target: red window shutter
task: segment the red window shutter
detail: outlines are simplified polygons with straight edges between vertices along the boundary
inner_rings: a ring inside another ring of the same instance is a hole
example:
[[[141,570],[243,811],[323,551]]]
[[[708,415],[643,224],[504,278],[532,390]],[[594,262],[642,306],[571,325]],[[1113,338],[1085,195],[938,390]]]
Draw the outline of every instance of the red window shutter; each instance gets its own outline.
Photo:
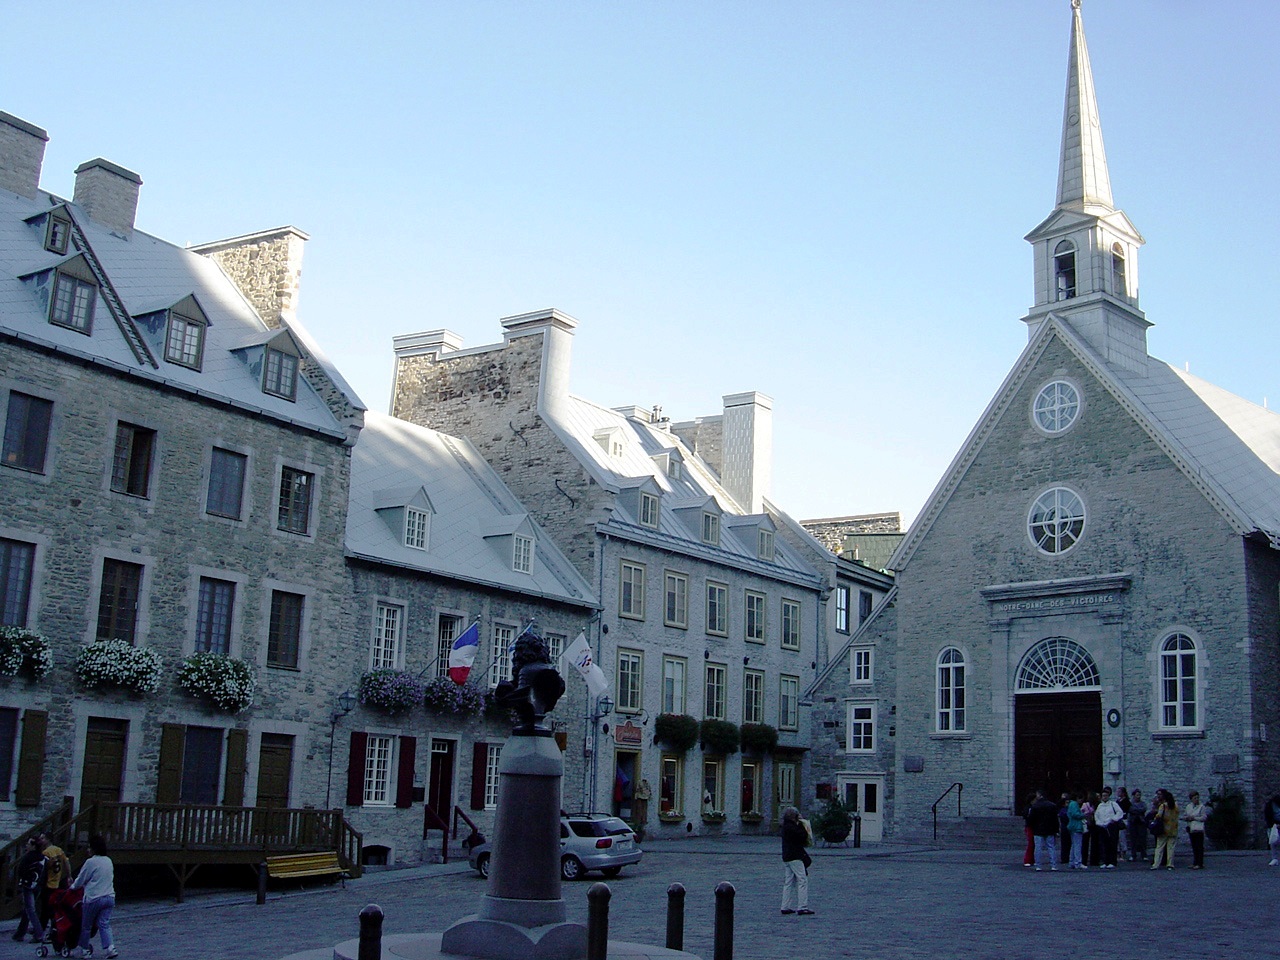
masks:
[[[476,742],[473,746],[473,759],[470,806],[472,810],[484,810],[485,782],[487,768],[488,744],[481,742]]]
[[[346,803],[350,806],[362,806],[364,801],[364,783],[368,734],[362,732],[351,732],[350,747],[347,776],[347,792]]]
[[[396,808],[407,808],[411,807],[415,765],[416,738],[407,736],[401,736],[398,764],[397,786],[395,804]]]

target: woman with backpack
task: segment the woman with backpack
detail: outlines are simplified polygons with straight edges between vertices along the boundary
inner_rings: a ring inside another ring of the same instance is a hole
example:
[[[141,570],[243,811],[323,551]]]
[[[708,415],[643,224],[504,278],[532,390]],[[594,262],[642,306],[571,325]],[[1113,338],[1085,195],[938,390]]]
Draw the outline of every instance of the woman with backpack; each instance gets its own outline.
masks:
[[[38,837],[28,838],[25,851],[17,867],[17,883],[22,899],[22,913],[17,930],[11,939],[21,942],[27,930],[31,929],[31,942],[38,943],[43,941],[43,927],[39,917],[37,903],[41,886],[44,880],[44,868],[45,860]]]

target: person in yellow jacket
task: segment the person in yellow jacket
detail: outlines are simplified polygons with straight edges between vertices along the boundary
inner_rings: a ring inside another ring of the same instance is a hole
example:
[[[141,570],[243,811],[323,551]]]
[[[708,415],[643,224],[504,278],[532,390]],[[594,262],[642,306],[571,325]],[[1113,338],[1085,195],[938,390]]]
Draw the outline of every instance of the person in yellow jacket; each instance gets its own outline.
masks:
[[[1178,839],[1179,819],[1179,810],[1173,795],[1164,788],[1157,790],[1155,798],[1155,811],[1153,815],[1161,824],[1161,832],[1157,840],[1152,870],[1159,869],[1163,856],[1167,869],[1174,869],[1174,853]]]
[[[71,878],[71,870],[69,860],[63,849],[55,845],[47,834],[41,834],[39,840],[45,861],[45,881],[40,891],[40,918],[44,929],[48,932],[50,918],[49,897],[52,892],[69,886]]]

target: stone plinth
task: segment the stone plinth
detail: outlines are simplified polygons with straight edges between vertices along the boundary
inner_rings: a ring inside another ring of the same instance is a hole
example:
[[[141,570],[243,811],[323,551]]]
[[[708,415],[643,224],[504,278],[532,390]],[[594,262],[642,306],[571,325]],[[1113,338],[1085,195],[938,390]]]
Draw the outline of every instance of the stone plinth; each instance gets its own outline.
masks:
[[[382,944],[382,960],[463,960],[462,956],[441,951],[441,933],[417,935],[397,935],[384,938]],[[701,960],[696,955],[652,945],[609,940],[606,954],[612,960]],[[357,960],[359,943],[356,938],[336,945],[332,954],[333,960]],[[299,954],[298,959],[312,960],[309,954]]]

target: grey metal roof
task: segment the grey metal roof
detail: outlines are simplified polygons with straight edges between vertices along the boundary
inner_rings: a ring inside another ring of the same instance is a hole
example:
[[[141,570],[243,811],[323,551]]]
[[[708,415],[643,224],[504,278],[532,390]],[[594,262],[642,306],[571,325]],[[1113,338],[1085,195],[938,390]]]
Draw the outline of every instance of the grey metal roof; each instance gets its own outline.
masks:
[[[234,349],[274,336],[215,262],[135,229],[127,240],[94,223],[73,204],[65,204],[118,297],[125,318],[115,319],[108,291],[98,291],[91,336],[49,323],[46,300],[35,292],[35,280],[18,278],[51,269],[69,257],[44,250],[44,224],[25,222],[65,202],[47,193],[32,201],[0,189],[0,332],[139,377],[338,437],[347,435],[323,400],[300,377],[294,402],[267,394],[261,388],[260,371]],[[139,321],[161,304],[172,305],[194,294],[208,319],[201,370],[164,361],[165,324]],[[340,378],[335,381],[360,409],[364,407]],[[295,324],[290,330],[305,344],[307,340]],[[148,362],[138,345],[145,345],[155,362]]]
[[[352,453],[350,494],[346,533],[347,555],[416,571],[587,606],[597,603],[591,589],[469,442],[370,410]],[[388,490],[415,495],[418,489],[426,490],[432,509],[427,550],[405,547],[398,519],[385,516],[387,507],[396,505]],[[524,527],[535,539],[535,553],[531,573],[516,573],[512,568],[510,552],[487,539],[512,533]]]

